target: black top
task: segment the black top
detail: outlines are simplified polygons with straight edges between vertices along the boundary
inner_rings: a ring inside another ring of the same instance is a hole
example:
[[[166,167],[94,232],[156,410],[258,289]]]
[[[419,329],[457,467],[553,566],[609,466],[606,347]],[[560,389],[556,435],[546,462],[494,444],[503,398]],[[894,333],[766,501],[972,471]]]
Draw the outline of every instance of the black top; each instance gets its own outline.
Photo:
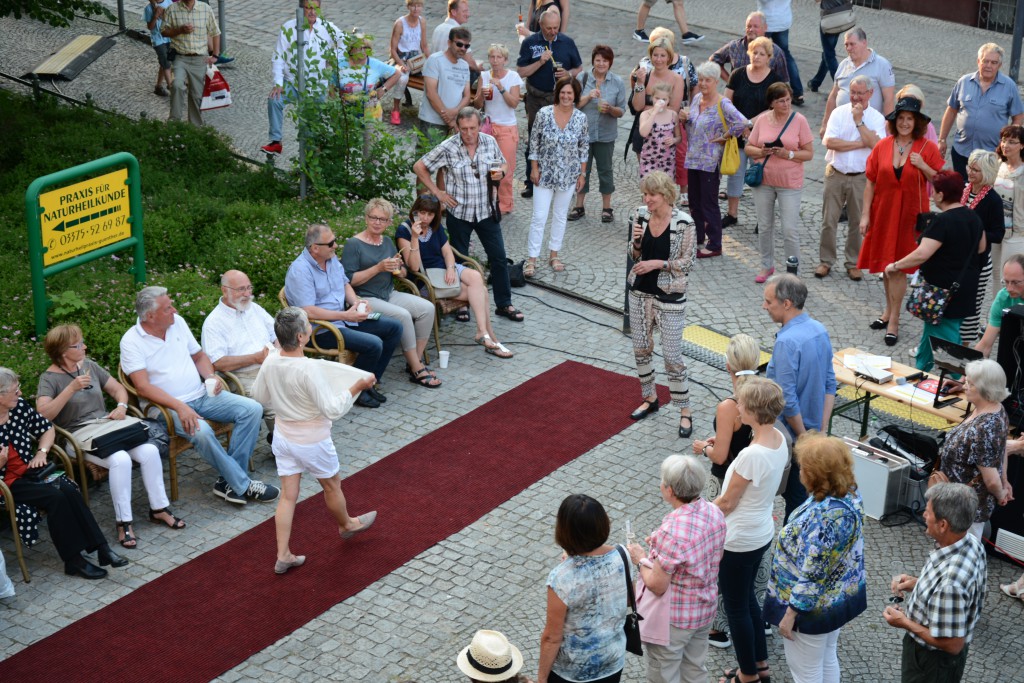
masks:
[[[671,245],[670,236],[670,231],[668,227],[657,237],[653,236],[649,229],[645,231],[641,239],[640,261],[649,260],[656,260],[667,261],[670,256]],[[667,296],[658,286],[658,277],[661,270],[654,270],[636,277],[633,286],[633,290],[654,295]]]
[[[734,433],[730,442],[729,452],[726,461],[721,465],[711,462],[711,474],[721,481],[723,480],[729,466],[735,459],[742,449],[746,448],[750,443],[752,436],[752,428],[748,425],[742,424]],[[717,433],[717,416],[713,420],[713,428]],[[726,399],[737,403],[737,399],[733,395]]]
[[[919,268],[927,283],[946,289],[951,287],[966,264],[966,268],[957,292],[950,300],[943,315],[947,319],[962,319],[973,313],[980,272],[980,260],[977,251],[978,242],[982,234],[982,223],[973,210],[961,206],[939,213],[922,234],[922,238],[929,238],[941,242],[941,247]]]
[[[727,87],[733,90],[732,104],[748,119],[752,119],[768,108],[766,96],[767,87],[781,80],[773,72],[769,70],[768,76],[759,83],[750,82],[746,67],[735,70],[731,73]]]
[[[521,45],[516,67],[524,67],[538,61],[545,49],[550,48],[554,61],[558,61],[566,71],[577,68],[583,64],[576,45],[571,38],[560,32],[552,43],[548,43],[541,32],[537,32],[526,38]],[[554,92],[555,84],[553,65],[549,59],[549,63],[543,65],[535,72],[525,79],[529,85],[544,92]]]
[[[535,7],[530,14],[528,27],[529,31],[535,33],[540,31],[539,21],[542,14],[551,7],[556,7],[560,13],[565,13],[560,0],[548,0],[539,7]]]
[[[1005,231],[1005,224],[1003,210],[1003,200],[995,189],[990,189],[973,210],[981,221],[988,244],[984,253],[988,254],[992,244],[1001,244]]]

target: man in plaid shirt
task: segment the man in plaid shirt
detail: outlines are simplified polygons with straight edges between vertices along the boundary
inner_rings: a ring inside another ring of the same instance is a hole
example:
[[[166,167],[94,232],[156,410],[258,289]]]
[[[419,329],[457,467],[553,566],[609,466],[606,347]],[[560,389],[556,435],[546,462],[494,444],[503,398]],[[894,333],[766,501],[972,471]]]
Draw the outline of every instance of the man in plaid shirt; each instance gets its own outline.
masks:
[[[455,123],[458,133],[448,138],[415,162],[413,170],[422,185],[437,198],[447,213],[446,228],[453,249],[467,255],[472,232],[476,231],[489,260],[497,314],[517,322],[523,321],[523,314],[512,305],[510,280],[496,196],[496,186],[507,172],[508,167],[494,137],[480,132],[481,117],[479,111],[471,106],[465,106],[456,113]],[[431,176],[443,169],[445,190],[439,188]]]
[[[967,532],[973,522],[978,506],[977,493],[965,484],[944,483],[933,486],[926,492],[927,504],[924,516],[927,534],[935,540],[938,547],[931,554],[918,578],[901,574],[892,581],[893,594],[901,597],[906,590],[911,590],[903,612],[895,605],[887,606],[882,615],[890,625],[907,630],[903,644],[901,672],[901,683],[958,683],[963,676],[968,650],[983,603],[986,587],[986,556],[981,542]]]

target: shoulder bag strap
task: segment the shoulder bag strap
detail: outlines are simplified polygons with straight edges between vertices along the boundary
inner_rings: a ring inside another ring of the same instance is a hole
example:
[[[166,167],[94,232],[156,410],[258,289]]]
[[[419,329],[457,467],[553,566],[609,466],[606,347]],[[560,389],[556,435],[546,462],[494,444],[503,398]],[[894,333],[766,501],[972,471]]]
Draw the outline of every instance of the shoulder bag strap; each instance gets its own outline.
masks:
[[[585,90],[588,82],[589,76],[589,72],[584,70],[583,75],[583,80],[581,90]]]
[[[628,602],[629,607],[632,613],[637,613],[634,590],[630,575],[630,563],[627,554],[621,545],[616,545],[616,549],[622,560],[625,568],[625,581],[627,590]]]

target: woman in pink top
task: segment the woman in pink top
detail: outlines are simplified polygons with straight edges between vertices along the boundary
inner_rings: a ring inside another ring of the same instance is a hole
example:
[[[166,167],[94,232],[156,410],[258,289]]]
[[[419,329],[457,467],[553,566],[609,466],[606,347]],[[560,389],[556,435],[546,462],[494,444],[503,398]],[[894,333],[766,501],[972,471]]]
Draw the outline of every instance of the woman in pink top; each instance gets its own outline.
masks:
[[[755,279],[756,283],[764,283],[774,272],[774,217],[775,201],[779,203],[787,265],[791,272],[795,272],[799,259],[799,212],[804,175],[803,164],[813,158],[813,140],[808,123],[803,115],[792,111],[792,90],[788,84],[779,82],[768,87],[766,95],[768,110],[757,117],[745,148],[746,155],[754,162],[764,163],[763,182],[753,190],[755,205],[759,228],[759,239],[762,267]]]

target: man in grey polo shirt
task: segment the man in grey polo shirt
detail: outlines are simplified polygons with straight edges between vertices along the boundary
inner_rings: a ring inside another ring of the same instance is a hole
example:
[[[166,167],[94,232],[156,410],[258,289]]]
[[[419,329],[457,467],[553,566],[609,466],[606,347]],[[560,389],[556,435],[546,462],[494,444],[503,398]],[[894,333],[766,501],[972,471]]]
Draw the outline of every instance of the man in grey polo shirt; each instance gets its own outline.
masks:
[[[893,111],[895,103],[895,78],[892,67],[889,61],[868,47],[866,34],[862,28],[853,28],[844,35],[844,45],[849,56],[840,63],[835,74],[833,87],[829,95],[819,132],[819,137],[824,137],[827,124],[832,111],[838,106],[849,102],[849,84],[856,75],[864,75],[871,79],[873,93],[870,102],[871,107],[885,115]]]
[[[827,151],[823,194],[822,227],[819,251],[820,262],[813,274],[821,279],[828,275],[837,258],[836,249],[837,228],[843,207],[847,208],[849,217],[844,254],[847,275],[852,281],[862,280],[862,273],[856,265],[861,245],[859,225],[866,182],[865,172],[867,159],[872,149],[886,134],[885,117],[869,105],[873,92],[870,79],[865,75],[857,75],[851,81],[849,87],[850,102],[836,107],[828,120],[823,141]]]
[[[966,178],[966,168],[969,155],[974,149],[994,150],[999,142],[999,132],[1008,122],[1019,126],[1024,120],[1024,107],[1016,85],[1010,78],[1000,72],[1004,54],[1003,48],[994,43],[988,43],[978,48],[978,71],[964,75],[956,83],[947,102],[947,108],[943,115],[939,133],[939,150],[945,156],[947,148],[947,139],[955,119],[958,131],[955,137],[951,154],[952,168]]]

